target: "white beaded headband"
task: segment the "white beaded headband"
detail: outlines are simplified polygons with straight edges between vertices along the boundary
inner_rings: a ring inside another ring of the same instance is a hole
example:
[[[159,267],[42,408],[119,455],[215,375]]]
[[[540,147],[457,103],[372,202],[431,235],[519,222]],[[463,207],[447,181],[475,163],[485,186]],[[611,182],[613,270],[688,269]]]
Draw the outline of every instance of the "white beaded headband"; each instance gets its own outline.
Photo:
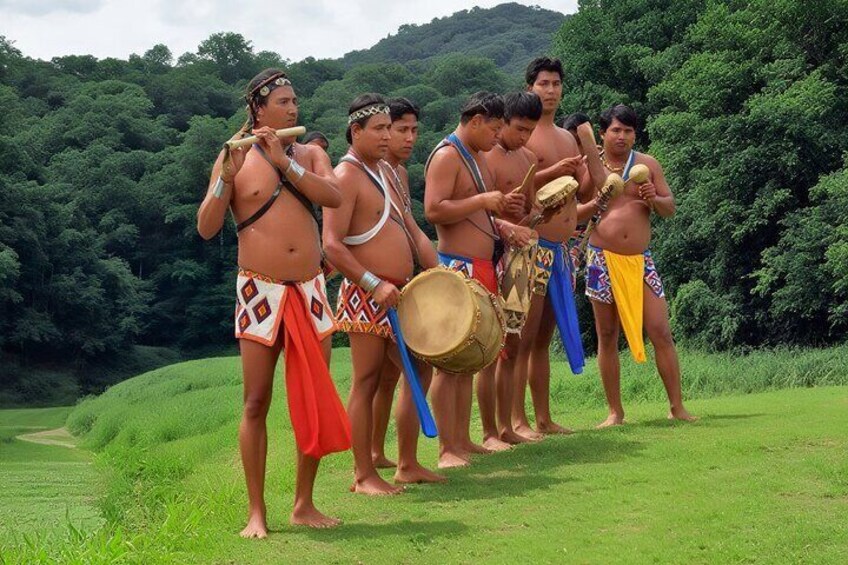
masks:
[[[348,116],[348,126],[362,119],[382,113],[383,114],[389,114],[390,112],[389,107],[385,104],[377,103],[357,110]]]

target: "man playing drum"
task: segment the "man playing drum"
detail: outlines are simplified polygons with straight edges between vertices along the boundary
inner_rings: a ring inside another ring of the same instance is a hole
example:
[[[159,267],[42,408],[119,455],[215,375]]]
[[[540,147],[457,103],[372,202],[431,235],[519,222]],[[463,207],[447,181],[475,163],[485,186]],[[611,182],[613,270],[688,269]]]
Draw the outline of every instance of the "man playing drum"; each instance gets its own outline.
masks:
[[[504,126],[501,130],[498,142],[492,150],[484,154],[486,164],[491,172],[495,189],[507,195],[514,191],[531,196],[535,193],[532,174],[528,177],[538,163],[536,156],[525,146],[542,114],[541,100],[536,94],[528,92],[517,92],[504,95]],[[496,400],[499,438],[503,441],[512,444],[529,441],[529,439],[516,433],[512,426],[512,405],[515,386],[513,376],[520,337],[524,328],[510,328],[508,323],[508,332],[503,355],[498,360],[496,372]],[[531,200],[527,198],[524,210],[517,213],[504,213],[504,218],[517,225],[524,220]],[[516,284],[526,283],[527,288],[514,289],[517,294],[530,296],[531,279],[521,277]],[[514,266],[509,263],[519,261],[522,257],[513,257],[507,252],[507,271]],[[530,261],[535,262],[535,253],[531,253]],[[509,289],[501,288],[506,295]],[[532,269],[536,265],[527,265]]]
[[[538,227],[540,251],[537,261],[540,267],[539,284],[534,287],[535,294],[525,326],[516,364],[516,392],[513,403],[513,421],[516,432],[532,439],[540,439],[540,434],[571,433],[567,429],[555,423],[551,418],[549,401],[550,385],[549,347],[554,330],[558,326],[572,372],[576,374],[583,371],[583,352],[579,333],[572,309],[576,308],[572,294],[574,279],[569,255],[563,250],[578,223],[577,200],[584,201],[591,198],[594,188],[573,136],[555,125],[554,120],[562,95],[563,70],[559,60],[543,57],[533,60],[528,66],[525,77],[528,91],[537,94],[541,100],[543,109],[541,117],[526,146],[536,155],[539,164],[535,176],[535,187],[541,187],[553,180],[568,175],[579,180],[578,198],[570,198],[555,216]],[[536,431],[530,429],[525,408],[525,390],[528,379],[536,417]],[[553,290],[563,295],[558,312],[554,307]],[[555,289],[546,288],[553,278],[558,281]]]
[[[412,202],[410,194],[408,173],[403,165],[411,156],[418,134],[419,108],[406,98],[395,98],[387,101],[390,111],[391,124],[388,150],[385,159],[379,163],[385,174],[393,196],[402,206],[405,215],[412,215]],[[387,360],[381,372],[379,387],[374,399],[373,416],[372,457],[375,467],[380,468],[395,467],[396,464],[386,457],[384,451],[385,439],[394,393],[400,372],[393,362]],[[408,226],[420,252],[421,268],[428,268],[438,264],[435,250],[416,222]],[[415,435],[402,443],[410,448],[414,457],[417,438],[417,430],[414,425],[406,428]],[[405,482],[403,468],[395,476],[396,482]],[[397,417],[417,417],[414,413],[402,415],[399,411]],[[410,394],[405,383],[401,389],[401,394]],[[421,370],[428,373],[432,370],[427,367]]]
[[[267,447],[266,418],[270,406],[274,371],[281,350],[285,347],[286,383],[289,408],[298,448],[295,503],[290,522],[315,527],[332,527],[340,521],[323,515],[313,506],[312,491],[320,457],[330,452],[346,450],[350,445],[350,429],[346,414],[328,372],[331,336],[336,326],[326,296],[321,266],[321,248],[312,202],[330,208],[340,206],[341,198],[329,159],[320,148],[294,143],[294,138],[278,139],[274,130],[294,126],[298,117],[297,98],[284,72],[269,68],[250,81],[247,90],[249,120],[245,130],[253,130],[259,141],[249,150],[222,151],[213,168],[208,192],[198,211],[198,230],[203,239],[211,239],[222,227],[229,207],[237,223],[239,271],[236,290],[237,298],[235,334],[239,339],[244,377],[244,409],[239,431],[239,441],[249,497],[249,522],[241,533],[243,537],[265,538],[267,531],[264,485]]]
[[[679,363],[669,326],[668,309],[662,284],[649,248],[651,236],[650,216],[653,212],[665,219],[675,213],[675,200],[665,180],[661,165],[651,156],[633,151],[638,117],[630,107],[618,105],[600,115],[600,128],[604,151],[601,165],[607,173],[619,173],[626,182],[623,194],[611,200],[600,216],[600,220],[590,237],[587,253],[586,294],[592,303],[598,339],[598,363],[609,409],[609,417],[597,427],[620,425],[625,421],[620,395],[620,366],[618,354],[619,325],[623,327],[632,355],[637,362],[645,362],[642,325],[655,349],[656,363],[670,402],[669,419],[695,420],[684,408],[682,400]],[[636,168],[641,166],[648,179],[636,184]],[[600,160],[595,152],[587,152],[588,159]]]
[[[427,261],[435,263],[430,242],[420,233],[399,192],[393,189],[380,162],[386,155],[391,139],[390,109],[378,94],[365,94],[356,98],[350,107],[346,137],[351,146],[336,168],[342,195],[342,205],[336,209],[327,208],[324,213],[324,244],[328,260],[346,277],[340,288],[337,315],[339,329],[349,333],[353,366],[353,377],[348,406],[352,429],[355,475],[352,491],[372,495],[398,494],[403,488],[388,483],[378,475],[372,459],[373,405],[382,369],[389,359],[399,368],[401,364],[387,310],[397,304],[400,289],[412,278],[416,262]],[[422,467],[416,459],[416,443],[419,426],[411,394],[401,394],[398,423],[399,455],[397,478],[399,482],[440,481],[444,478]],[[421,364],[422,389],[427,390],[430,372]]]
[[[460,271],[480,282],[492,295],[499,292],[495,267],[503,253],[504,240],[519,246],[527,245],[532,235],[531,230],[494,217],[494,213],[521,214],[524,210],[524,196],[517,193],[507,195],[488,188],[495,186],[481,153],[493,149],[503,122],[503,101],[499,96],[482,91],[472,95],[462,108],[460,122],[456,130],[435,148],[426,166],[425,179],[425,213],[428,220],[436,226],[440,262],[449,268]],[[468,465],[470,453],[487,453],[492,449],[504,449],[510,446],[499,439],[495,419],[494,376],[495,363],[480,372],[478,380],[478,401],[486,437],[484,446],[473,444],[469,433],[472,397],[473,375],[465,374],[460,375],[437,371],[434,380],[432,401],[440,438],[440,468]]]

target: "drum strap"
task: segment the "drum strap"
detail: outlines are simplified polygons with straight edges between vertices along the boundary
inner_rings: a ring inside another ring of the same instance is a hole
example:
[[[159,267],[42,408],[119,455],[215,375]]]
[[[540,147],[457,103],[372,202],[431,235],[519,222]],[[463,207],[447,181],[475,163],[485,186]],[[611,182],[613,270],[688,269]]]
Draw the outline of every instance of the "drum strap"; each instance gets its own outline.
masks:
[[[416,267],[420,265],[417,248],[411,235],[405,225],[402,212],[392,199],[387,189],[388,183],[381,168],[379,176],[353,154],[351,151],[341,158],[339,162],[347,162],[362,170],[384,198],[385,206],[383,216],[374,228],[359,236],[348,236],[342,241],[349,245],[360,245],[369,241],[378,234],[389,218],[396,222],[403,230],[408,240]],[[395,217],[391,212],[392,207],[401,218]]]

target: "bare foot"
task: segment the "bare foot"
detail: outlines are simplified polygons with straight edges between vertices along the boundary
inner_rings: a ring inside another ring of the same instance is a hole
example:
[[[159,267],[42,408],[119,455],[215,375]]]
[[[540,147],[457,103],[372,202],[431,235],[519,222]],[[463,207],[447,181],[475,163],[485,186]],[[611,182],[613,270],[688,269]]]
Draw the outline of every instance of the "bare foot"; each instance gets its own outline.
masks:
[[[320,512],[311,503],[295,507],[290,517],[290,523],[293,525],[301,525],[313,528],[318,528],[322,529],[335,527],[341,524],[341,520],[324,515]]]
[[[240,533],[241,538],[253,539],[251,538],[262,539],[267,537],[268,533],[264,509],[260,511],[251,512],[247,525]]]
[[[619,426],[624,424],[624,419],[623,415],[614,414],[610,414],[605,421],[597,425],[595,429],[601,429],[615,426]]]
[[[513,424],[513,429],[515,433],[533,442],[541,441],[544,437],[544,435],[534,430],[526,423],[520,424]]]
[[[484,446],[476,444],[470,441],[466,443],[462,443],[460,447],[465,453],[472,454],[489,454],[493,452]]]
[[[390,460],[383,454],[372,454],[372,461],[375,468],[380,469],[390,468],[394,468],[398,465],[396,463]]]
[[[486,439],[485,438],[483,446],[490,452],[494,452],[505,451],[512,449],[512,445],[496,437],[490,437]]]
[[[445,451],[440,454],[438,465],[438,468],[442,469],[468,466],[471,462],[459,454]]]
[[[678,420],[692,422],[697,421],[698,417],[689,414],[683,407],[682,407],[677,409],[672,408],[668,415],[668,419],[673,420]]]
[[[559,434],[564,434],[566,435],[574,433],[571,429],[561,426],[551,421],[546,423],[537,423],[537,431],[542,434],[548,435]]]
[[[392,485],[384,480],[379,475],[373,475],[360,480],[355,480],[354,484],[350,487],[351,492],[375,496],[395,495],[402,493],[405,488]]]
[[[420,465],[416,465],[404,468],[398,467],[394,477],[394,481],[399,484],[420,483],[441,483],[447,481],[447,477],[429,470]]]
[[[510,430],[511,431],[504,431],[500,433],[500,440],[509,444],[513,445],[532,442],[529,438],[522,436],[514,431]]]

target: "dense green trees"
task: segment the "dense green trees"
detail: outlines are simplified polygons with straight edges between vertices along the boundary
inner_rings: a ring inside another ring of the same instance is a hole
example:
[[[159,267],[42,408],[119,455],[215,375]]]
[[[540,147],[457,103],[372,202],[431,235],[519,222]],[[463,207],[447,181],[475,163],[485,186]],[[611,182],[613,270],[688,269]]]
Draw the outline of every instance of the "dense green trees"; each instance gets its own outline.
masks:
[[[301,101],[301,124],[329,135],[334,160],[346,150],[344,138],[348,105],[357,93],[371,91],[410,97],[425,110],[421,141],[410,169],[415,197],[423,197],[423,161],[432,147],[455,124],[463,97],[480,88],[500,90],[520,83],[487,58],[454,54],[411,63],[388,58],[347,68],[343,61],[306,59],[292,64],[273,52],[254,52],[251,42],[235,33],[217,33],[204,40],[195,51],[175,58],[166,45],[157,45],[125,61],[81,55],[58,57],[49,62],[33,60],[18,51],[10,40],[0,38],[0,239],[0,391],[25,372],[8,369],[19,362],[80,367],[80,376],[91,362],[123,355],[130,344],[189,349],[231,346],[236,237],[230,222],[212,242],[203,242],[195,230],[197,206],[205,192],[209,170],[221,145],[244,121],[242,90],[248,79],[265,67],[280,66],[289,72]],[[469,21],[462,12],[463,25],[449,18],[416,29],[445,37],[459,32]],[[514,6],[509,13],[521,30],[540,15],[538,10]],[[413,207],[420,222],[426,224],[420,202]],[[537,34],[537,40],[548,44],[551,35]],[[485,18],[489,11],[475,11],[475,18]]]
[[[301,123],[330,137],[332,158],[342,155],[348,104],[357,93],[368,91],[411,98],[424,110],[420,139],[409,168],[414,198],[423,197],[423,163],[432,147],[455,125],[460,104],[475,89],[505,90],[522,87],[517,65],[540,53],[551,36],[526,29],[556,20],[546,11],[507,5],[491,10],[473,10],[423,26],[406,26],[374,48],[336,61],[307,59],[293,64],[270,52],[255,53],[248,39],[233,33],[214,34],[194,51],[175,58],[167,46],[157,45],[125,61],[77,55],[39,62],[22,55],[10,40],[0,37],[0,312],[0,355],[7,367],[9,359],[79,365],[123,351],[131,344],[187,348],[230,345],[236,238],[231,223],[211,242],[203,242],[195,232],[195,213],[206,187],[209,168],[220,146],[244,121],[241,93],[246,81],[265,66],[285,66],[301,98]],[[848,8],[843,0],[807,4],[785,0],[742,2],[646,0],[582,1],[580,12],[562,22],[552,50],[565,61],[567,72],[563,110],[596,113],[615,102],[630,102],[647,120],[639,142],[662,161],[679,204],[677,217],[656,223],[655,252],[672,299],[672,312],[678,335],[700,346],[718,348],[783,343],[823,343],[842,339],[848,318],[848,174],[846,167],[848,95]],[[432,237],[419,201],[414,214]]]
[[[641,145],[660,159],[679,203],[674,219],[656,222],[655,252],[673,297],[672,307],[679,336],[710,347],[788,343],[822,343],[842,339],[846,328],[846,234],[848,186],[845,171],[848,124],[848,4],[842,0],[808,3],[786,0],[711,2],[621,0],[609,2],[582,2],[580,13],[566,21],[557,36],[555,50],[568,64],[564,111],[580,109],[595,115],[613,103],[627,102],[639,110],[648,123]]]

